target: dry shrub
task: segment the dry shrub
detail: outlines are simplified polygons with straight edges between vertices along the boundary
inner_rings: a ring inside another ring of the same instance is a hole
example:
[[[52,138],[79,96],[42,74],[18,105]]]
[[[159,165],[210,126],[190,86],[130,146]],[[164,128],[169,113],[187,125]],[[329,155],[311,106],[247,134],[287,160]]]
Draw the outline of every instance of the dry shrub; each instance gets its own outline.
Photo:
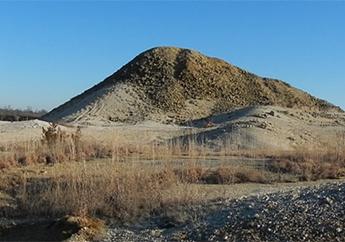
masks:
[[[268,170],[279,173],[290,173],[299,176],[299,179],[305,181],[323,179],[334,179],[339,178],[345,175],[345,133],[337,133],[334,143],[325,144],[319,147],[301,146],[292,151],[277,152],[269,157],[273,160],[268,165]]]
[[[253,169],[240,169],[235,173],[235,177],[238,179],[238,183],[244,183],[248,182],[255,183],[267,183],[268,181],[268,180],[262,171]]]
[[[221,166],[215,170],[209,170],[209,171],[205,173],[202,179],[205,183],[210,184],[223,184],[246,183],[251,182],[260,183],[266,183],[269,181],[268,180],[263,173],[263,172],[258,170],[234,166],[232,167]]]
[[[187,162],[187,164],[183,167],[178,168],[174,169],[175,174],[177,175],[182,182],[189,183],[197,183],[201,181],[203,176],[205,172],[205,168],[195,162]]]
[[[62,131],[60,127],[52,123],[48,128],[42,128],[42,136],[40,140],[34,140],[22,142],[10,143],[2,146],[0,153],[0,169],[7,168],[13,166],[25,166],[33,164],[42,163],[51,164],[69,161],[76,161],[91,160],[97,158],[102,158],[111,157],[112,153],[112,148],[108,145],[93,141],[83,139],[82,135],[81,128],[77,127],[75,131],[71,132]]]
[[[81,132],[81,128],[78,126],[74,133],[68,133],[62,130],[57,124],[51,123],[49,127],[45,128],[42,128],[42,134],[41,143],[42,145],[41,150],[45,151],[45,155],[46,163],[53,163],[61,161],[72,160],[81,160],[83,157],[82,153]]]
[[[235,183],[234,171],[235,170],[229,167],[221,167],[217,169],[212,171],[210,170],[207,171],[202,178],[203,181],[208,184],[226,184]]]
[[[344,175],[344,166],[342,163],[334,162],[328,162],[309,160],[304,159],[300,161],[295,159],[291,160],[283,159],[285,160],[278,160],[270,162],[268,169],[275,172],[280,173],[289,173],[293,174],[298,175],[300,180],[305,181],[315,180],[322,179],[335,179],[340,177]]]

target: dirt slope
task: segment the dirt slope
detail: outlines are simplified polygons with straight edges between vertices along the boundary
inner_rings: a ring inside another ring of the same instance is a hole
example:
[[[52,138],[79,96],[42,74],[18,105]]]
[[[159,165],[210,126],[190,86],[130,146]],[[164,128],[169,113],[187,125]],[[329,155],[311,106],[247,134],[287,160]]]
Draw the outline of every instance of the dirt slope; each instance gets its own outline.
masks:
[[[314,110],[338,110],[340,109],[322,100],[318,99],[279,80],[263,78],[243,70],[219,59],[205,56],[200,53],[187,49],[181,49],[173,47],[160,47],[151,49],[139,55],[126,65],[102,82],[45,115],[44,119],[50,121],[85,121],[96,120],[122,122],[137,122],[148,120],[177,123],[202,118],[216,113],[229,111],[236,107],[259,105],[272,105],[293,108],[306,108]]]

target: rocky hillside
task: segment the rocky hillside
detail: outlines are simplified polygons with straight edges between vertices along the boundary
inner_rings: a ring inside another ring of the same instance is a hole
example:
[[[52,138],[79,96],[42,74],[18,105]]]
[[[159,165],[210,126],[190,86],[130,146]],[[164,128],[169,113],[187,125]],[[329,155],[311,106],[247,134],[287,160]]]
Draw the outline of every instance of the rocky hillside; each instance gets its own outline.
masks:
[[[260,105],[271,105],[292,108],[305,108],[317,111],[331,110],[341,110],[327,102],[316,98],[279,80],[263,78],[243,70],[222,60],[205,56],[195,51],[171,47],[157,47],[149,50],[139,55],[112,75],[100,83],[48,113],[44,118],[49,121],[80,121],[137,122],[148,120],[178,123],[198,119],[222,112],[229,111],[236,107]]]

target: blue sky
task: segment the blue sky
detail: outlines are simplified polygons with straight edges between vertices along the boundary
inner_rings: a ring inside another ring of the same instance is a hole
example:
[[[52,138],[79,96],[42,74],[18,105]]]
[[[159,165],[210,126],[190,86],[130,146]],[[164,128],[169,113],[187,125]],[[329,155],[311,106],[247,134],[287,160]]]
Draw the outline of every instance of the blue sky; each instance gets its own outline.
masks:
[[[207,55],[218,57],[259,75],[281,79],[316,96],[326,99],[345,109],[345,2],[338,1],[328,2],[324,1],[316,2],[307,1],[301,2],[254,1],[248,2],[204,1],[200,2],[170,1],[132,2],[92,1],[46,1],[0,1],[0,106],[9,105],[21,108],[30,106],[36,109],[50,109],[66,101],[102,80],[144,50],[157,46],[175,46],[195,49]]]

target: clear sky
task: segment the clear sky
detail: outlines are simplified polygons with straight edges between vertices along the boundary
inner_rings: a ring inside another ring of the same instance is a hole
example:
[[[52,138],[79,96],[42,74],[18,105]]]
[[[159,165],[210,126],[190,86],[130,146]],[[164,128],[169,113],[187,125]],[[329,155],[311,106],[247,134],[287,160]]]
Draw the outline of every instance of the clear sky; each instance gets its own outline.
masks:
[[[207,55],[218,57],[259,75],[281,79],[316,96],[326,99],[335,104],[345,108],[345,1],[295,2],[262,1],[240,2],[212,1],[153,1],[149,2],[93,1],[0,1],[0,106],[9,105],[21,108],[30,106],[36,109],[44,108],[48,110],[66,101],[102,80],[144,50],[157,46],[175,46],[195,49]]]

